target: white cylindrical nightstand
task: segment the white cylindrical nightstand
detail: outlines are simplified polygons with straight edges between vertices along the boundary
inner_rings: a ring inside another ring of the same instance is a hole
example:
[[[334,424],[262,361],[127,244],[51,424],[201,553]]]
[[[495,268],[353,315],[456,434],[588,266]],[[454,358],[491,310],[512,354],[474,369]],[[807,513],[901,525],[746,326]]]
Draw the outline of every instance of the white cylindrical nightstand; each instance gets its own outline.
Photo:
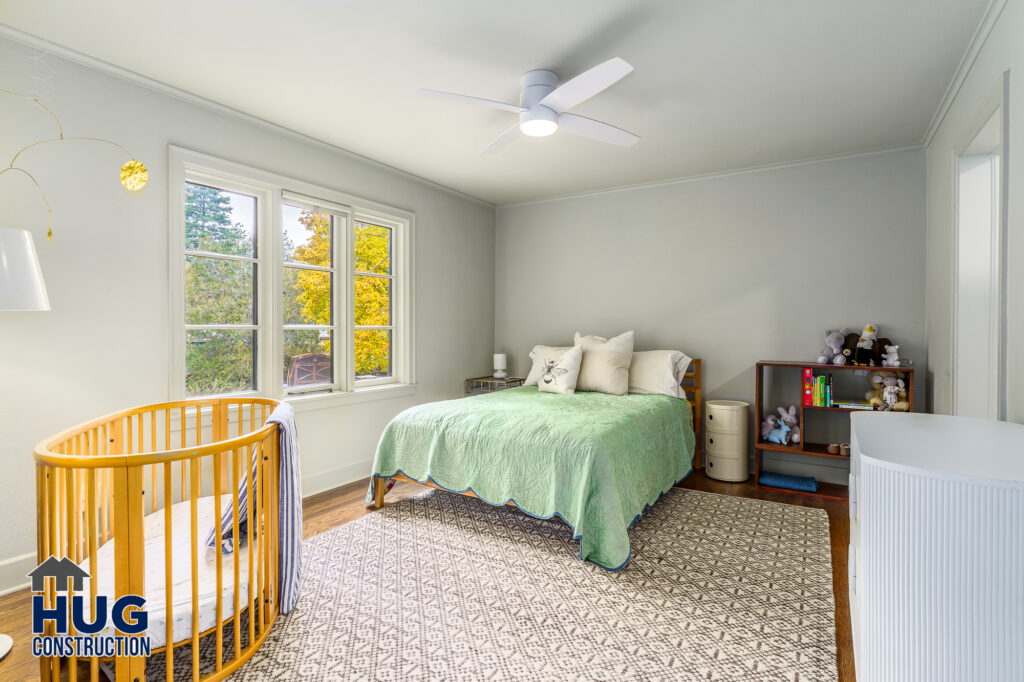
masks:
[[[749,403],[730,400],[710,400],[705,402],[706,465],[705,472],[709,477],[719,480],[733,482],[746,481],[748,477],[748,435]]]

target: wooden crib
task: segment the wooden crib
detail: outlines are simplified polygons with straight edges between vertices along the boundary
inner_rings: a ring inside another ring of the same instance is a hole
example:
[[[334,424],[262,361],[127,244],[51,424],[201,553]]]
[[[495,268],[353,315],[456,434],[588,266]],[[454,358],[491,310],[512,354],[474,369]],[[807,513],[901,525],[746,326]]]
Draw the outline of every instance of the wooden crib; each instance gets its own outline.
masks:
[[[88,572],[81,595],[95,613],[102,582],[112,589],[108,603],[126,594],[146,595],[149,629],[140,635],[156,639],[150,655],[164,657],[166,680],[180,679],[221,680],[236,670],[265,642],[278,613],[279,426],[265,421],[278,402],[259,398],[228,398],[181,401],[135,408],[96,419],[47,438],[36,446],[38,555],[40,564],[50,556],[66,557]],[[41,680],[65,679],[99,681],[101,663],[114,669],[117,681],[145,682],[148,657],[119,654],[108,658],[53,657],[40,657]],[[232,504],[233,520],[231,535],[234,551],[227,554],[205,546],[212,524],[220,525],[220,509]],[[57,605],[55,580],[48,579],[43,593],[47,609]],[[175,666],[175,649],[191,644],[190,667],[183,677],[181,653]],[[239,495],[250,497],[239,519]],[[64,587],[70,603],[74,582],[70,579]],[[46,634],[54,634],[55,623],[48,621]],[[201,667],[201,649],[208,653]],[[75,635],[70,619],[68,635]]]

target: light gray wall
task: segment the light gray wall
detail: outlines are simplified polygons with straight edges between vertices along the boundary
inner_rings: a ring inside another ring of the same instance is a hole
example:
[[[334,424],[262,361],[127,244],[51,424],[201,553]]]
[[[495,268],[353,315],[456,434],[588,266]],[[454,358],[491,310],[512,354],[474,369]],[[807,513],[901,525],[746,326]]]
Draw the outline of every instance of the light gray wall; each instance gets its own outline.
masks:
[[[764,359],[814,360],[821,347],[823,329],[844,326],[858,329],[870,322],[898,343],[903,357],[922,363],[924,352],[925,151],[918,149],[883,153],[497,209],[496,307],[496,346],[509,354],[511,371],[521,374],[529,369],[528,351],[536,343],[568,345],[575,330],[609,336],[634,328],[639,349],[680,349],[705,361],[707,398],[754,399],[754,362]],[[846,482],[826,469],[821,477]]]
[[[1004,71],[1010,70],[1009,140],[1010,154],[1006,256],[1007,264],[1007,418],[1024,424],[1024,355],[1018,350],[1024,342],[1024,234],[1023,208],[1024,196],[1024,157],[1021,139],[1024,123],[1024,2],[1009,0],[927,148],[927,322],[928,364],[931,392],[930,404],[935,412],[949,414],[953,407],[952,363],[954,318],[953,291],[954,198],[953,193],[955,151],[974,130],[976,117],[989,98],[999,87]]]
[[[46,215],[32,186],[8,173],[0,182],[0,224],[28,228],[34,233],[53,311],[45,313],[0,313],[0,470],[3,476],[0,513],[0,591],[22,583],[35,558],[33,444],[53,432],[118,409],[168,400],[168,303],[167,144],[174,144],[415,212],[415,336],[418,388],[415,396],[299,413],[304,491],[309,494],[367,476],[380,431],[397,412],[415,403],[461,396],[462,380],[488,370],[493,350],[494,250],[494,208],[470,201],[374,163],[219,113],[49,55],[41,68],[28,59],[31,49],[0,39],[0,81],[5,89],[49,91],[44,100],[62,118],[66,134],[108,137],[124,145],[150,168],[150,185],[139,195],[128,195],[118,183],[117,172],[125,158],[105,146],[68,143],[31,150],[18,161],[37,176],[53,205],[55,241],[45,243]],[[53,120],[18,100],[3,98],[0,149],[9,153],[33,140],[53,134]],[[53,67],[53,75],[41,83],[30,77],[47,73],[46,66]]]

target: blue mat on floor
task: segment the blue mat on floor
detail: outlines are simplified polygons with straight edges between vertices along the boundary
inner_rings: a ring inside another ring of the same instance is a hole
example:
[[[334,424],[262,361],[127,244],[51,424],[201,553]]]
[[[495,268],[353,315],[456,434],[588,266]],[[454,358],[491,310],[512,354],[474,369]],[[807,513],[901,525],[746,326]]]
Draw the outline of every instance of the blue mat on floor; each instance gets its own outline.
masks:
[[[767,471],[762,471],[758,479],[759,485],[771,486],[801,491],[812,492],[816,492],[818,488],[817,481],[812,477],[805,477],[785,474]]]

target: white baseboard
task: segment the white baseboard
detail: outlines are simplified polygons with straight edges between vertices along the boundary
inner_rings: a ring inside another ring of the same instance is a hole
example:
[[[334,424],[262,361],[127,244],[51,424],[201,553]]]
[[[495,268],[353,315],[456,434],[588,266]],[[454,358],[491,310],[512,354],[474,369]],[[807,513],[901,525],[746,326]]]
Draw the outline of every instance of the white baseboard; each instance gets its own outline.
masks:
[[[29,587],[30,583],[27,574],[37,566],[36,552],[30,552],[25,554],[8,558],[0,561],[0,596]]]

